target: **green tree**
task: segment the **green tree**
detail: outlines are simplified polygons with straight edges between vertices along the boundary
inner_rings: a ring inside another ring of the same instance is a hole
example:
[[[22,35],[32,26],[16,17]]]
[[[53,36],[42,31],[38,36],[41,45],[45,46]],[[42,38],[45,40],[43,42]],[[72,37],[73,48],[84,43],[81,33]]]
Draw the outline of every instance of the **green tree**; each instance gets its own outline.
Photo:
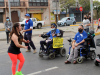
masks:
[[[100,15],[98,14],[100,11],[100,2],[98,0],[94,0],[93,2],[94,10],[98,11],[97,12],[97,20]]]
[[[83,7],[83,10],[89,10],[90,12],[90,0],[78,0],[80,5]]]
[[[65,7],[66,13],[68,8],[69,9],[70,6],[74,6],[76,2],[75,0],[60,0],[60,2],[61,6],[60,6],[63,10]]]

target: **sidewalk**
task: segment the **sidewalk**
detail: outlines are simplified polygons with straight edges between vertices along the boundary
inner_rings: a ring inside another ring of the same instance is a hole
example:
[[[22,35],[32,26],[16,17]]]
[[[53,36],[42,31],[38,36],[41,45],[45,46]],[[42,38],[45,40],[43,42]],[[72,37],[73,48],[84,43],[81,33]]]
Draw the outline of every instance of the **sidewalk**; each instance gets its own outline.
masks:
[[[58,27],[58,29],[60,29],[68,33],[72,32],[77,33],[78,31],[78,26],[73,26],[75,27],[71,26],[67,26],[63,27]],[[42,34],[50,31],[52,29],[50,28],[47,28],[43,29],[33,29],[33,34],[32,32],[33,37],[35,36],[39,36],[37,35]],[[1,40],[6,39],[6,33],[4,32],[0,32],[0,39],[3,39]],[[97,26],[93,27],[96,29]],[[97,31],[100,32],[100,30]]]

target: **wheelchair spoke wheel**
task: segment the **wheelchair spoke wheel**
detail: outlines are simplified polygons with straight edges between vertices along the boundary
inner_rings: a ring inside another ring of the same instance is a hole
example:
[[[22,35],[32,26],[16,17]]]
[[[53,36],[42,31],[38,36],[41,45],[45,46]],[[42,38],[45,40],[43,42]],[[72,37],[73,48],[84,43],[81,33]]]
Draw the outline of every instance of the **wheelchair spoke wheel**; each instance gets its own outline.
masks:
[[[54,59],[55,57],[55,53],[50,53],[49,56],[50,59]]]
[[[66,56],[66,49],[65,48],[61,48],[60,50],[60,54],[62,57]]]
[[[79,64],[83,62],[83,58],[79,57],[78,56],[77,61]]]
[[[96,58],[96,53],[94,52],[90,52],[90,59],[93,60]]]

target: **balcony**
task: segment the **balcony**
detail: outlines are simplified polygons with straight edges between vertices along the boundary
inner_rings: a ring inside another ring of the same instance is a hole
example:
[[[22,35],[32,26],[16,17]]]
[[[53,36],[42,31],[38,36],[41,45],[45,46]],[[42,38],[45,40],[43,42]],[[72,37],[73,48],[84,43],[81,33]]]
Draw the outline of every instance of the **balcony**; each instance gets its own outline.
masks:
[[[0,7],[5,7],[5,2],[0,2]]]
[[[24,7],[25,7],[25,2],[10,2],[10,6],[13,7],[21,7],[19,8]],[[6,2],[6,6],[8,7],[8,2]]]
[[[48,2],[29,2],[29,5],[30,7],[35,6],[48,6]]]

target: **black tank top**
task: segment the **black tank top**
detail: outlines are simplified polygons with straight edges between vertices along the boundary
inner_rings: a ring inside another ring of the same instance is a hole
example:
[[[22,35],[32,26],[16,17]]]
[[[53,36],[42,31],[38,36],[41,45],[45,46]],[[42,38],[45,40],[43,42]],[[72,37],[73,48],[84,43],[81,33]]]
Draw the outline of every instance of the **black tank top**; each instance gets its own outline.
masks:
[[[18,54],[21,53],[20,48],[16,46],[14,42],[13,41],[12,39],[11,42],[9,49],[8,47],[8,53]],[[19,44],[23,44],[22,43],[23,38],[21,34],[20,34],[18,38],[18,39]]]

